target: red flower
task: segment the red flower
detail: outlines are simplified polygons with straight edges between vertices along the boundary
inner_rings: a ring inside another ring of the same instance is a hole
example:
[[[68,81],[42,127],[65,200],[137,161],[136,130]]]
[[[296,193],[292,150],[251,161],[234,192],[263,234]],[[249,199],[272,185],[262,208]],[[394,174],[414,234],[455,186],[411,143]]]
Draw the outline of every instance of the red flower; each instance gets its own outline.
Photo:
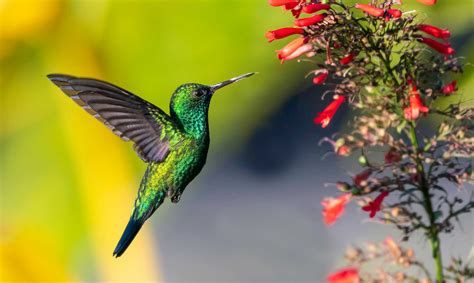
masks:
[[[268,1],[270,5],[275,7],[276,6],[280,6],[296,4],[296,6],[299,2],[299,0],[270,0]]]
[[[430,38],[421,37],[419,40],[421,42],[428,45],[429,46],[439,52],[446,55],[452,55],[456,52],[455,51],[451,46],[450,44],[446,43],[447,44],[439,42]]]
[[[285,61],[294,59],[304,54],[313,50],[313,45],[311,44],[304,44],[296,49],[296,50],[287,56],[283,58],[281,58],[281,63],[283,63]]]
[[[327,283],[359,283],[360,281],[358,271],[356,268],[348,267],[337,271],[328,275],[327,279]]]
[[[435,5],[437,1],[438,0],[416,0],[419,2],[426,5]]]
[[[277,50],[278,59],[284,59],[300,47],[306,43],[306,40],[303,36],[292,41],[286,45],[283,49],[279,50]]]
[[[354,7],[363,11],[372,16],[378,17],[382,17],[384,14],[384,10],[370,5],[365,4],[361,4],[357,3]]]
[[[284,5],[285,10],[292,10],[297,6],[298,6],[299,3],[298,2],[294,3],[292,3],[294,2],[290,3]]]
[[[422,179],[420,174],[419,173],[415,173],[411,175],[410,178],[412,182],[416,183],[420,183]]]
[[[344,145],[343,145],[338,148],[337,149],[336,154],[342,156],[346,156],[350,155],[351,152],[350,148]]]
[[[329,74],[327,70],[323,70],[325,71],[321,71],[318,75],[313,78],[313,83],[317,85],[322,84],[324,83],[327,78]]]
[[[400,152],[393,148],[392,148],[385,154],[384,159],[386,164],[390,164],[395,163],[401,161],[402,157],[400,153]]]
[[[359,187],[361,186],[363,182],[364,182],[369,178],[372,173],[372,171],[371,169],[367,169],[362,172],[356,175],[353,179],[355,185]]]
[[[304,27],[316,24],[322,21],[328,15],[325,13],[321,13],[323,14],[318,14],[308,18],[304,18],[295,20],[294,24],[297,26],[302,27]]]
[[[389,193],[386,191],[384,191],[372,201],[368,204],[366,206],[362,207],[363,210],[367,212],[370,212],[370,218],[373,218],[376,214],[377,212],[381,210],[381,205],[385,197],[387,197]]]
[[[329,197],[331,198],[325,198],[321,203],[323,207],[323,208],[322,212],[325,224],[329,226],[335,223],[337,220],[343,213],[345,209],[345,205],[350,201],[351,195],[352,194],[348,193],[335,198]]]
[[[391,17],[396,18],[400,18],[402,16],[402,12],[400,10],[396,9],[388,9],[387,12]]]
[[[446,29],[442,29],[431,25],[421,24],[416,28],[421,31],[428,34],[438,38],[445,39],[449,38],[451,35],[450,31]]]
[[[351,53],[349,54],[344,57],[340,59],[340,64],[345,65],[346,65],[352,62],[356,55],[357,54]]]
[[[442,93],[446,95],[450,95],[451,94],[457,90],[457,81],[455,80],[449,84],[442,87]]]
[[[418,92],[417,91],[413,91],[410,98],[410,106],[404,109],[404,114],[406,119],[409,120],[415,120],[419,118],[420,112],[424,113],[428,113],[429,112],[429,108],[424,105]]]
[[[314,123],[319,124],[324,128],[329,124],[332,118],[340,106],[344,103],[346,99],[345,96],[338,96],[334,101],[330,103],[327,107],[314,118]]]
[[[313,3],[315,4],[310,4],[304,7],[303,7],[302,11],[305,13],[311,14],[322,10],[328,10],[330,9],[330,5],[329,4]]]
[[[303,34],[304,32],[304,30],[300,28],[282,28],[280,29],[279,29],[267,32],[265,35],[268,40],[268,42],[271,42],[276,39],[281,39],[292,35],[299,34]]]

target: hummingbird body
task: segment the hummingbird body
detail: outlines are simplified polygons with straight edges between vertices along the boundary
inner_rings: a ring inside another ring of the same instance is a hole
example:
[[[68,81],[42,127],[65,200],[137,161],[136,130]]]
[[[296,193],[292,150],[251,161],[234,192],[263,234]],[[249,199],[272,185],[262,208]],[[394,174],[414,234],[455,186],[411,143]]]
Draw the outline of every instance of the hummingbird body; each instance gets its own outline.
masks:
[[[49,79],[59,87],[78,104],[108,127],[116,134],[126,141],[133,141],[136,152],[148,165],[141,182],[130,219],[114,252],[114,256],[120,257],[133,240],[146,220],[151,216],[167,197],[174,203],[178,202],[187,185],[199,174],[205,164],[210,142],[208,122],[208,113],[210,101],[215,90],[254,74],[249,73],[212,86],[197,84],[185,84],[177,88],[171,99],[169,115],[154,105],[125,90],[113,85],[102,81],[56,74],[48,75]]]

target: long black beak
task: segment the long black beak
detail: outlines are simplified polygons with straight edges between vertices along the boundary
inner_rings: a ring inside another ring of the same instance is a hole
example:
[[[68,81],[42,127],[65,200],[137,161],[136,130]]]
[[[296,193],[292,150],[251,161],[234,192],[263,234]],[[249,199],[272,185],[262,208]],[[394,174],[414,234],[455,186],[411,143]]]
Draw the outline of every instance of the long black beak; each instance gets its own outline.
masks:
[[[233,83],[251,76],[257,73],[253,72],[251,73],[247,73],[239,76],[222,82],[211,86],[211,91],[214,92],[219,89],[223,87]]]

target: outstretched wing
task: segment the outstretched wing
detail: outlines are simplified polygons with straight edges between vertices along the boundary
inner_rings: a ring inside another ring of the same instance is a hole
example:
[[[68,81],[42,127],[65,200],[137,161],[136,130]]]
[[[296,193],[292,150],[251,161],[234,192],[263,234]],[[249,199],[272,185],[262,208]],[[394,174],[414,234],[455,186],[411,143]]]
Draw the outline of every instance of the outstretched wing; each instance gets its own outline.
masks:
[[[169,139],[167,131],[173,128],[174,123],[166,113],[154,105],[123,89],[103,81],[86,78],[77,78],[72,76],[57,74],[50,74],[47,77],[86,111],[103,123],[117,135],[126,141],[130,140],[134,142],[134,148],[139,156],[146,162],[162,162],[168,154],[170,149]]]

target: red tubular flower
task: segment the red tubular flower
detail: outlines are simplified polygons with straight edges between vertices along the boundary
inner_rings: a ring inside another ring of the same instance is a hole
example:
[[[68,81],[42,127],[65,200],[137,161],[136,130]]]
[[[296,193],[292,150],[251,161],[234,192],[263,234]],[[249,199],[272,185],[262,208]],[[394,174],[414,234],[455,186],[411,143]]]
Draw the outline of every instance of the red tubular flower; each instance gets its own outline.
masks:
[[[308,18],[304,18],[295,20],[294,24],[299,27],[304,27],[316,24],[322,21],[328,15],[325,13],[321,13],[323,14],[318,14]]]
[[[426,5],[435,5],[437,1],[438,0],[416,0],[419,2]]]
[[[451,35],[450,31],[446,29],[442,29],[431,25],[421,24],[416,28],[421,31],[430,35],[438,38],[445,39],[449,38]]]
[[[430,38],[421,37],[419,40],[421,42],[429,46],[439,52],[446,55],[452,55],[456,52],[455,51],[451,46],[452,45],[439,42]]]
[[[402,12],[400,10],[396,9],[388,9],[387,12],[391,17],[396,18],[400,18],[402,16]]]
[[[428,113],[429,112],[429,108],[424,105],[418,92],[414,91],[411,95],[410,100],[410,106],[404,109],[404,115],[407,120],[416,120],[420,116],[420,112],[424,113]]]
[[[451,94],[457,90],[457,81],[455,80],[449,84],[442,87],[442,93],[446,95],[450,95]]]
[[[311,14],[322,10],[328,10],[330,9],[330,5],[329,4],[315,3],[314,4],[310,4],[304,7],[303,7],[302,11],[305,13]]]
[[[359,187],[361,186],[363,182],[364,182],[369,178],[372,173],[372,170],[370,169],[368,169],[356,175],[353,179],[355,185]]]
[[[356,268],[348,267],[337,271],[328,275],[327,279],[327,283],[359,283],[360,281],[358,270]]]
[[[299,3],[295,2],[297,3],[289,3],[284,5],[285,10],[291,10],[295,8],[297,6],[298,6]]]
[[[270,0],[268,1],[270,5],[275,7],[278,6],[291,5],[296,3],[296,6],[299,2],[299,0]]]
[[[303,34],[304,32],[304,30],[300,28],[282,28],[280,29],[279,29],[267,32],[265,35],[268,40],[268,42],[271,42],[276,39],[281,39],[292,35],[299,34]]]
[[[357,3],[354,7],[363,11],[372,16],[377,17],[382,17],[384,14],[384,10],[370,5],[365,4],[361,4]]]
[[[330,122],[332,118],[337,111],[340,106],[344,103],[346,99],[345,96],[338,96],[334,101],[330,103],[327,107],[314,118],[314,123],[319,124],[321,124],[322,128],[326,128]]]
[[[322,213],[323,215],[324,221],[327,226],[334,224],[337,220],[343,213],[345,209],[345,205],[350,201],[351,195],[349,192],[348,194],[344,194],[340,196],[337,198],[325,198],[321,203],[323,207]]]
[[[345,65],[346,65],[352,62],[356,55],[357,54],[351,53],[349,54],[348,54],[344,57],[340,59],[340,64]]]
[[[317,85],[322,84],[324,83],[327,78],[329,73],[327,72],[329,71],[325,70],[323,71],[313,78],[313,83]]]
[[[294,59],[304,54],[313,50],[313,45],[311,44],[305,44],[296,49],[294,52],[283,58],[281,58],[281,63],[283,63],[285,61]]]
[[[377,212],[381,210],[381,205],[385,197],[387,197],[389,193],[386,191],[384,191],[372,201],[368,204],[366,206],[362,207],[363,210],[367,212],[370,212],[370,218],[373,218],[376,214]]]
[[[276,51],[279,59],[281,60],[287,57],[296,50],[300,47],[306,43],[306,40],[303,36],[292,41],[286,45],[283,49],[279,50]]]

